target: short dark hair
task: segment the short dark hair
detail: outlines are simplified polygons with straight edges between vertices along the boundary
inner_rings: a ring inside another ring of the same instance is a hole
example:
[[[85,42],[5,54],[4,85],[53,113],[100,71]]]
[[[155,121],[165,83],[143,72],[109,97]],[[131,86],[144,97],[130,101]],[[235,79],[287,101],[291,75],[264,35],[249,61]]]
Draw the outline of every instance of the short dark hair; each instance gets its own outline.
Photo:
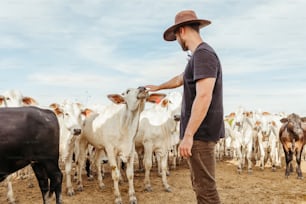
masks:
[[[198,32],[199,32],[199,28],[200,24],[198,23],[193,23],[185,25],[188,26],[194,30]]]
[[[181,28],[179,27],[187,26],[198,32],[199,32],[200,27],[199,29],[200,24],[198,23],[190,23],[188,24],[184,24],[176,28],[173,32],[174,34]]]

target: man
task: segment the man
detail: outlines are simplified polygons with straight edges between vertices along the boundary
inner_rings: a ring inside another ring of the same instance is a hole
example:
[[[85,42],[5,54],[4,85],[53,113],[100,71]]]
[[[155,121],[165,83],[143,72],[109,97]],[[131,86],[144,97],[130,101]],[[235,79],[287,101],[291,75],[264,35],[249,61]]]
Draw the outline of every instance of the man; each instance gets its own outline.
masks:
[[[177,41],[181,46],[183,51],[191,51],[192,55],[183,73],[159,85],[147,85],[150,91],[157,91],[163,89],[169,89],[178,87],[183,85],[184,89],[181,116],[181,127],[180,132],[181,142],[179,148],[181,156],[188,158],[188,163],[190,167],[192,183],[197,198],[198,204],[209,203],[218,204],[220,200],[216,186],[215,175],[215,146],[218,140],[224,136],[223,107],[222,76],[222,69],[218,58],[215,52],[207,43],[203,42],[199,32],[199,29],[210,24],[210,20],[198,19],[194,11],[190,10],[185,10],[178,13],[175,18],[175,24],[165,31],[163,36],[166,41]]]

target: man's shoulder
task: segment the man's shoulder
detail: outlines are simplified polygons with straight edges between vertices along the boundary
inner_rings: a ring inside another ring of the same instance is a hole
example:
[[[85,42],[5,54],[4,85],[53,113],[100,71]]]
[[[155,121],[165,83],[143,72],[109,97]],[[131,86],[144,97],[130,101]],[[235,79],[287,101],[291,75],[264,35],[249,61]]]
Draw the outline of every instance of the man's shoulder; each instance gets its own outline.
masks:
[[[202,50],[207,51],[211,53],[214,53],[215,55],[215,51],[207,42],[203,42],[199,45],[198,49],[199,47],[199,50]]]

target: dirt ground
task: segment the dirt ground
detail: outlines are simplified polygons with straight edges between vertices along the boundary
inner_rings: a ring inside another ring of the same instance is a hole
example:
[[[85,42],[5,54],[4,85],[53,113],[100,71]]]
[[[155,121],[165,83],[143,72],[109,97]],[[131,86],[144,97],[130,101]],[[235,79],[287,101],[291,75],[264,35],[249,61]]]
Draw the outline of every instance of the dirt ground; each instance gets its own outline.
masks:
[[[227,204],[290,204],[299,204],[306,203],[306,185],[305,180],[298,180],[295,173],[291,175],[287,180],[284,176],[284,168],[279,169],[275,172],[271,172],[271,168],[267,168],[262,171],[258,167],[254,167],[253,173],[249,174],[244,170],[242,174],[238,174],[233,160],[217,161],[216,176],[217,184],[222,203]],[[152,169],[151,179],[153,192],[143,192],[143,185],[144,173],[135,173],[135,177],[134,182],[137,199],[139,204],[196,204],[195,197],[191,187],[190,176],[189,170],[185,162],[175,170],[172,170],[167,182],[172,186],[172,192],[170,193],[163,190],[161,179],[157,174],[156,169]],[[92,181],[88,181],[84,179],[84,192],[77,192],[75,196],[69,198],[65,193],[65,179],[63,182],[63,204],[98,204],[96,203],[110,204],[114,203],[114,199],[112,187],[112,182],[110,174],[106,173],[104,181],[106,188],[100,191],[96,180]],[[41,195],[36,180],[34,180],[34,188],[27,188],[29,181],[24,180],[14,179],[13,184],[16,199],[18,204],[33,204],[42,203]],[[128,203],[128,187],[127,183],[123,183],[120,187],[123,200],[124,203]],[[6,203],[6,188],[3,181],[0,185],[0,204]],[[306,161],[302,161],[302,169],[306,177]],[[54,198],[52,203],[55,203]]]

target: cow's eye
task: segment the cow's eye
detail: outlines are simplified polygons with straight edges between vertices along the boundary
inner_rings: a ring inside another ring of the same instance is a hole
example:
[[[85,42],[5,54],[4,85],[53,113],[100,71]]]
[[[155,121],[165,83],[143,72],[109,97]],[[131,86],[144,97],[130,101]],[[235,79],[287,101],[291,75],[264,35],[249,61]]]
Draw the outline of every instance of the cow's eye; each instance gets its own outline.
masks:
[[[68,118],[69,114],[70,113],[65,113],[65,117],[66,115]]]
[[[10,98],[6,98],[7,101],[11,99]]]

